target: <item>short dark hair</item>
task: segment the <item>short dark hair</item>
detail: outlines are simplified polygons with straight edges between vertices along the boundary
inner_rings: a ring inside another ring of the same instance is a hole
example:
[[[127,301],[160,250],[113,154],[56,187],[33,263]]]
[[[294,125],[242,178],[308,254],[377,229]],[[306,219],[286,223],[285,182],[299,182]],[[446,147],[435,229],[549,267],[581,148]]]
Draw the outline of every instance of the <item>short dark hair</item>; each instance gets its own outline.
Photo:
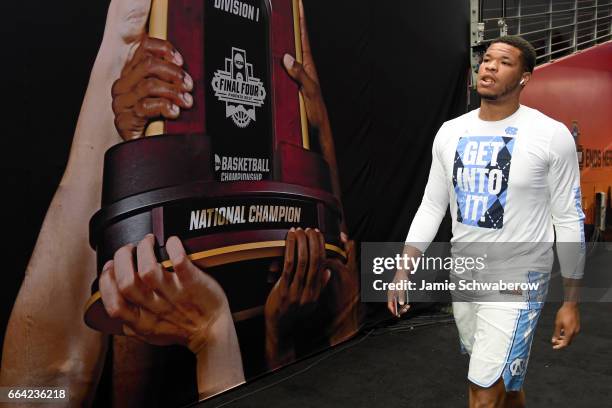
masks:
[[[521,51],[521,57],[524,71],[532,73],[536,64],[536,52],[534,48],[528,41],[523,38],[519,36],[502,36],[490,42],[489,46],[496,43],[504,43],[513,46]]]

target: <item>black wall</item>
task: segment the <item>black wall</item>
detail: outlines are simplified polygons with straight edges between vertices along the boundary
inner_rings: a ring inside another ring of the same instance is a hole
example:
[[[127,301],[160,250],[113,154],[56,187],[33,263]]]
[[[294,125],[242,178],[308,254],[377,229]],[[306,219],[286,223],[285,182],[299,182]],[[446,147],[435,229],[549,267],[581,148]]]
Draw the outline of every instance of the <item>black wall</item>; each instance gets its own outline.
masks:
[[[407,1],[391,0],[304,0],[312,45],[335,138],[346,212],[351,234],[358,241],[403,241],[420,202],[430,164],[432,139],[442,122],[465,112],[468,57],[469,2],[440,0]],[[51,2],[39,0],[2,5],[8,21],[1,28],[6,46],[3,64],[8,73],[4,78],[4,100],[11,108],[4,112],[4,133],[0,139],[2,156],[0,174],[3,190],[4,265],[0,311],[0,330],[3,340],[5,327],[46,210],[63,172],[81,103],[103,30],[108,0]],[[440,238],[451,236],[447,224],[440,231]]]

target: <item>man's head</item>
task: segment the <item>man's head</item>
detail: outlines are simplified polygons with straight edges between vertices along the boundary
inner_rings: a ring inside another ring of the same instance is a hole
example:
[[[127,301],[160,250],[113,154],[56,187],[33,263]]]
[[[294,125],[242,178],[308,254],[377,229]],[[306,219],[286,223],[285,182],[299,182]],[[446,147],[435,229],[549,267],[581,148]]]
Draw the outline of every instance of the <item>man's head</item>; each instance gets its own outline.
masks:
[[[482,63],[479,68],[477,86],[477,91],[483,99],[492,101],[505,99],[509,97],[518,97],[520,91],[530,79],[536,62],[536,53],[533,47],[529,42],[518,36],[504,36],[492,41],[484,54]]]

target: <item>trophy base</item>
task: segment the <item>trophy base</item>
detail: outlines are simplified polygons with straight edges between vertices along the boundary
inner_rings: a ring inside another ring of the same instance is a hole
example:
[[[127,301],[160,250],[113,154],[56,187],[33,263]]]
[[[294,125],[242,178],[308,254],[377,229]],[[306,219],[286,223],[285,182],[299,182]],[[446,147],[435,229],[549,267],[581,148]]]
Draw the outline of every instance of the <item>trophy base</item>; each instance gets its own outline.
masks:
[[[267,283],[269,287],[261,287],[255,292],[249,292],[247,296],[240,296],[241,301],[237,308],[232,308],[232,315],[235,322],[246,320],[263,314],[266,297],[276,280],[269,282],[269,267],[276,259],[282,266],[282,260],[285,250],[285,239],[271,241],[253,242],[217,248],[189,254],[188,258],[196,265],[220,281],[222,275],[234,274],[233,280],[244,280],[245,286],[257,285],[257,282],[246,282],[254,280]],[[86,303],[84,318],[86,324],[92,328],[108,334],[117,335],[123,335],[123,324],[121,320],[111,318],[105,310],[98,287],[98,279],[96,279],[92,287],[93,294]],[[345,258],[345,253],[343,249],[333,244],[325,243],[327,257]],[[239,271],[220,271],[218,267],[232,265]],[[172,269],[172,262],[168,260],[161,263],[165,269]]]
[[[201,134],[168,135],[137,139],[114,146],[105,155],[102,207],[90,220],[90,245],[96,250],[98,274],[118,249],[128,244],[137,244],[147,233],[155,236],[155,254],[166,269],[173,267],[164,246],[169,237],[177,235],[190,259],[219,282],[226,293],[235,320],[242,320],[262,313],[264,304],[272,287],[269,270],[270,263],[284,255],[286,234],[290,228],[316,228],[323,234],[328,257],[345,257],[340,240],[340,206],[332,192],[327,164],[320,155],[287,143],[280,143],[275,149],[267,178],[255,181],[220,181],[219,164],[210,146],[210,138]],[[110,318],[103,307],[96,280],[92,286],[92,296],[86,305],[85,322],[91,327],[110,334],[123,334],[121,323]]]

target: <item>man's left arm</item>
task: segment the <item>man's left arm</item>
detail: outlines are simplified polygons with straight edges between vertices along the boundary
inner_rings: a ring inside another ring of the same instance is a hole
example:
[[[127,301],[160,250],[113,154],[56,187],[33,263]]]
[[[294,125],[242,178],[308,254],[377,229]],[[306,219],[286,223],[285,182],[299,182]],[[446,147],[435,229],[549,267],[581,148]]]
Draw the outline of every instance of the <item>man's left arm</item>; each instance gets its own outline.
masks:
[[[552,219],[555,230],[557,251],[564,288],[564,301],[556,316],[554,333],[551,341],[554,349],[561,349],[567,347],[580,329],[580,319],[578,307],[581,282],[583,276],[585,259],[584,216],[581,206],[580,175],[575,145],[572,137],[567,128],[559,123],[550,143],[550,155],[549,182]]]

